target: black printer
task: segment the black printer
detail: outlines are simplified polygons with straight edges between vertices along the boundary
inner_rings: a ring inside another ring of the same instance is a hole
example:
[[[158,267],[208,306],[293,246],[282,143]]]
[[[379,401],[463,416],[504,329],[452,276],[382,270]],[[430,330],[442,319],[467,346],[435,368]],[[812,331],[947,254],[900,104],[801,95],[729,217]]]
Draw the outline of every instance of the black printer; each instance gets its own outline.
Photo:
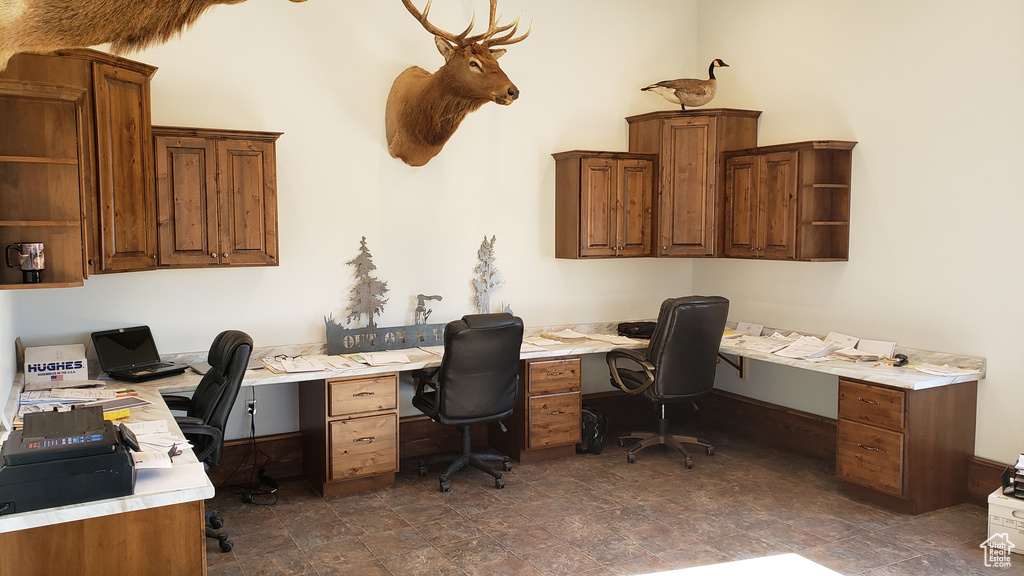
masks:
[[[12,431],[0,450],[2,465],[0,469],[0,515],[10,514],[128,495],[134,493],[135,477],[134,460],[123,444],[118,430],[111,422],[104,420],[101,407],[87,407],[64,412],[48,412],[25,414],[23,429]]]

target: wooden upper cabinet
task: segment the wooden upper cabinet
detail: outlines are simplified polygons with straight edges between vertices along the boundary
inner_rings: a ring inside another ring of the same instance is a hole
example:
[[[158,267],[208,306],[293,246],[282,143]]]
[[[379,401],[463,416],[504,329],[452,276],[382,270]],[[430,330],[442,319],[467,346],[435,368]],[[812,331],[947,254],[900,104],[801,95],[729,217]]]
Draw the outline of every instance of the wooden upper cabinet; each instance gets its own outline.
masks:
[[[275,143],[280,133],[169,127],[154,127],[158,227],[158,262],[161,267],[198,267],[222,265],[277,265],[278,259],[276,169]]]
[[[847,260],[849,256],[850,174],[853,142],[831,141],[811,141],[730,152],[724,155],[724,255],[728,257],[813,261]]]
[[[43,242],[45,266],[40,273],[40,282],[25,284],[20,270],[0,264],[0,289],[31,289],[82,286],[85,277],[84,242],[83,150],[79,144],[83,131],[85,91],[76,87],[6,80],[0,80],[0,211],[0,249],[19,242]]]
[[[152,154],[150,124],[150,79],[157,69],[152,66],[89,49],[60,50],[50,55],[18,54],[12,58],[0,78],[73,86],[85,90],[85,112],[81,145],[84,161],[82,173],[87,225],[87,253],[89,272],[100,273],[152,269],[156,267],[155,202],[152,178]]]
[[[654,184],[654,155],[585,151],[569,151],[552,155],[556,161],[556,226],[555,251],[558,258],[582,258],[650,255],[652,234],[652,208]]]
[[[719,255],[721,234],[717,224],[720,218],[719,158],[723,151],[756,147],[758,111],[723,109],[655,112],[627,118],[629,125],[629,152],[657,154],[658,192],[654,205],[654,256],[706,257]]]

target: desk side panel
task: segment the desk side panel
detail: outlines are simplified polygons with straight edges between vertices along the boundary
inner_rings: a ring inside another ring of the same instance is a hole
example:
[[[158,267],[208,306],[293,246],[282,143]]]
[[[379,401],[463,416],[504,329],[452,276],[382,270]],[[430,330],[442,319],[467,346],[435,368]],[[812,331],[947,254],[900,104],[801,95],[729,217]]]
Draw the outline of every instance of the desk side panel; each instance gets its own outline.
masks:
[[[195,501],[0,534],[0,574],[26,576],[107,576],[117,574],[159,574],[165,576],[193,576],[206,574],[206,551],[202,501]]]

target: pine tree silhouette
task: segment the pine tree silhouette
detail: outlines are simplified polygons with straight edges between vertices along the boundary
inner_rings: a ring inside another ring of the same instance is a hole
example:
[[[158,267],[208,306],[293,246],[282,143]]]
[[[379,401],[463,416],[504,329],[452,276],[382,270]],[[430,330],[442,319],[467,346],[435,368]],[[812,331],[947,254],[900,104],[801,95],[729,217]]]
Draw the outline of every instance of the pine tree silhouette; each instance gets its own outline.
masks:
[[[351,298],[346,323],[356,320],[365,315],[367,319],[367,326],[372,329],[376,328],[375,317],[383,312],[383,307],[389,300],[383,296],[387,293],[387,282],[379,280],[370,274],[377,268],[372,261],[372,257],[366,245],[366,240],[365,236],[361,238],[359,254],[347,263],[355,268],[354,275],[356,282],[350,292]]]
[[[485,314],[490,312],[490,295],[492,291],[506,284],[495,266],[494,244],[496,239],[493,235],[489,242],[485,235],[478,251],[478,263],[474,270],[477,276],[473,281],[476,292],[476,304],[479,313]]]

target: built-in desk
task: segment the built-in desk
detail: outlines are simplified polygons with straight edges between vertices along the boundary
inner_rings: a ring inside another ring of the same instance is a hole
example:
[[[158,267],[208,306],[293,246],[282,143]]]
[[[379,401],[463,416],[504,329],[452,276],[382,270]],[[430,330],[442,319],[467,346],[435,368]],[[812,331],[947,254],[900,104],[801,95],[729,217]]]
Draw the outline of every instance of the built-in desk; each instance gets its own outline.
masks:
[[[135,495],[0,516],[0,574],[26,576],[107,576],[117,574],[150,574],[191,576],[206,573],[206,566],[203,500],[214,496],[214,488],[191,449],[183,449],[181,455],[174,457],[172,471],[138,471]],[[153,405],[132,409],[128,421],[169,420],[169,430],[181,434],[155,386],[131,386]],[[20,378],[15,387],[17,394],[22,390]]]

